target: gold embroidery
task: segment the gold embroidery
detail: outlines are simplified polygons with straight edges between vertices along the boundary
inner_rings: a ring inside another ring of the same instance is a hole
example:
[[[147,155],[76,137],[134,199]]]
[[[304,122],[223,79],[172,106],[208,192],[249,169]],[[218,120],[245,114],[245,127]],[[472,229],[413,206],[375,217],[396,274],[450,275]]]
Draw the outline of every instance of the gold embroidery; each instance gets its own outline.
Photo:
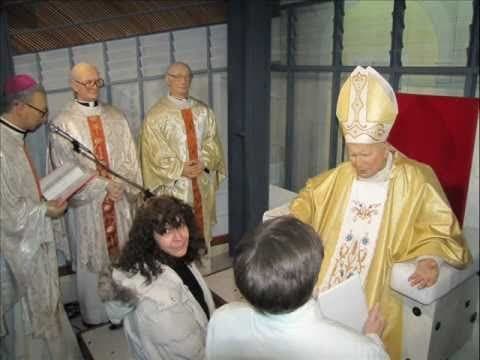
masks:
[[[352,209],[353,215],[353,222],[357,221],[359,219],[366,221],[370,224],[374,215],[378,215],[379,214],[379,210],[378,209],[381,205],[381,203],[367,205],[360,202],[360,201],[355,200],[353,201],[354,205]]]
[[[352,109],[354,114],[354,118],[353,122],[354,126],[356,124],[361,127],[360,120],[360,113],[364,106],[364,104],[361,99],[361,94],[363,90],[367,84],[367,75],[359,73],[359,74],[352,76],[352,84],[355,91],[355,96],[354,100],[352,104]]]
[[[347,241],[342,244],[336,257],[333,259],[334,263],[331,274],[326,284],[321,290],[325,290],[331,287],[341,283],[357,273],[361,273],[366,267],[367,251],[366,247],[360,242],[358,240],[352,241]]]
[[[376,141],[384,136],[385,136],[385,129],[383,124],[376,124],[372,125],[368,129],[368,125],[362,126],[361,124],[354,122],[351,124],[343,124],[344,131],[348,133],[349,136],[356,138],[362,135],[366,135]]]

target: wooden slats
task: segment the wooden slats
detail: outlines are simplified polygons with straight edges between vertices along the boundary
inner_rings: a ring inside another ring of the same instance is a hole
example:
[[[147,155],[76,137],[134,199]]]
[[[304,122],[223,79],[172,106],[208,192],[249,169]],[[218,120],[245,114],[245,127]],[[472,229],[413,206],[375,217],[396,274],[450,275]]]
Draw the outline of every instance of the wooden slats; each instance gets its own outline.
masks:
[[[48,1],[12,3],[6,6],[11,43],[16,54],[35,52],[79,45],[145,34],[219,23],[226,21],[226,1],[194,1],[190,0],[140,1],[52,1]]]

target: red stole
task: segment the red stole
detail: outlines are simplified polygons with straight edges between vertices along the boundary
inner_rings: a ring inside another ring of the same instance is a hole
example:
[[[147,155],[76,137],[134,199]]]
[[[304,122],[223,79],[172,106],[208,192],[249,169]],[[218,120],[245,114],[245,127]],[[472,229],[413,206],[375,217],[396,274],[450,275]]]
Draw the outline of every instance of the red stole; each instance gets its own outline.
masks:
[[[102,204],[104,225],[108,252],[111,258],[119,255],[119,245],[116,225],[115,212],[115,205],[113,200],[106,196]],[[87,119],[92,141],[94,154],[101,163],[108,167],[109,165],[106,141],[100,116],[97,115],[93,116],[88,116]],[[111,178],[110,174],[101,166],[97,164],[97,171],[100,176],[109,179]]]
[[[197,142],[197,138],[195,129],[193,121],[192,109],[188,108],[181,110],[182,116],[184,120],[186,132],[188,151],[190,161],[191,160],[198,160]],[[192,183],[193,197],[193,208],[198,228],[203,234],[203,221],[202,200],[200,190],[198,184],[197,178],[191,179]]]

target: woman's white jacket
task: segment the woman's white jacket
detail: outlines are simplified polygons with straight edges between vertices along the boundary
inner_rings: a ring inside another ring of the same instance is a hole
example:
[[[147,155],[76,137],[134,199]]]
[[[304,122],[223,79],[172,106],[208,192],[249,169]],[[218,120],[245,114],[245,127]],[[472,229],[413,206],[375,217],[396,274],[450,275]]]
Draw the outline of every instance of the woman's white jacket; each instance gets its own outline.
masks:
[[[115,301],[106,302],[107,313],[112,323],[119,323],[123,320],[124,330],[132,358],[141,360],[172,359],[205,359],[205,345],[208,320],[205,313],[188,288],[174,270],[167,266],[163,265],[161,274],[148,285],[145,284],[145,278],[139,273],[133,276],[115,269],[112,276],[117,288],[122,295],[117,297]],[[205,281],[193,262],[189,267],[202,289],[210,314],[214,312],[214,302],[210,291]]]

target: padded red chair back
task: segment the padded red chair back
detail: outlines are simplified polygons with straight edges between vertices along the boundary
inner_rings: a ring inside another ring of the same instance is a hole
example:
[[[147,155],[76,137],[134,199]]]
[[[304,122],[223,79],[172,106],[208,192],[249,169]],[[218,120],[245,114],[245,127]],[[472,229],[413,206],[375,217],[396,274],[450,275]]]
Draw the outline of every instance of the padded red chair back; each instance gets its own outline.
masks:
[[[399,108],[399,114],[387,140],[400,151],[409,157],[430,165],[434,170],[460,223],[463,224],[473,153],[479,110],[479,100],[475,98],[465,98],[406,94],[398,93],[397,97]]]

